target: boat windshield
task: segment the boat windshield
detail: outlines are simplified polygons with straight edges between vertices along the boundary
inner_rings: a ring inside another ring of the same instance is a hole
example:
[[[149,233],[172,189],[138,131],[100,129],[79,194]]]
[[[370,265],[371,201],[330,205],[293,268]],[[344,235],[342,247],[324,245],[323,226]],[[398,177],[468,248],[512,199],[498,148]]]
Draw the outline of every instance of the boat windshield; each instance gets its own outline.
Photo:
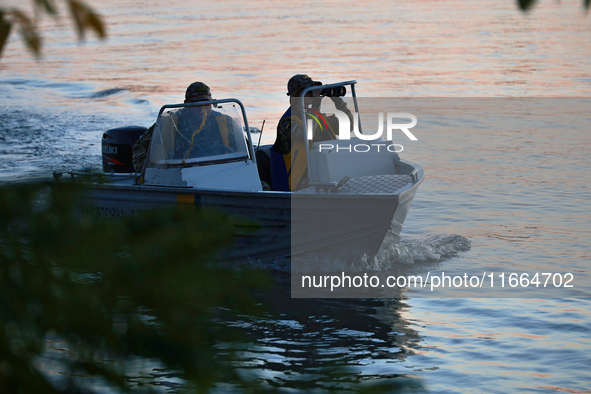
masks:
[[[161,113],[156,123],[151,141],[150,154],[150,166],[155,167],[174,165],[185,165],[224,161],[245,160],[249,157],[242,120],[238,104],[231,102],[215,106],[211,104],[199,105],[199,103],[194,103],[167,110]]]

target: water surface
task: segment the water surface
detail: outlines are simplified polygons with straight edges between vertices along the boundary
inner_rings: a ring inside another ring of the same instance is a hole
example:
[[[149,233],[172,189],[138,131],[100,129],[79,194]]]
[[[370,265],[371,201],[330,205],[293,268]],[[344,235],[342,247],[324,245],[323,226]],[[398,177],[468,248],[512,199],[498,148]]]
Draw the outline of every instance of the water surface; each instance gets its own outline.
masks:
[[[589,97],[590,88],[591,31],[580,2],[541,1],[528,15],[520,13],[512,1],[502,1],[328,2],[224,1],[189,4],[178,0],[163,2],[109,0],[94,4],[107,20],[109,39],[78,44],[66,18],[57,23],[44,19],[44,60],[36,61],[24,50],[17,36],[11,38],[0,63],[0,178],[4,181],[51,175],[52,171],[84,167],[100,168],[100,137],[105,129],[132,124],[150,126],[162,104],[182,101],[186,86],[197,79],[208,83],[215,98],[237,97],[245,104],[252,127],[266,122],[262,141],[273,141],[277,121],[287,106],[286,83],[292,74],[304,72],[326,83],[357,78],[360,97],[454,97],[447,105],[469,106],[474,97]],[[404,301],[292,300],[284,287],[270,298],[268,319],[235,321],[253,340],[238,356],[244,368],[272,386],[302,390],[357,387],[363,383],[414,380],[426,392],[590,392],[591,308],[589,291],[581,286],[581,292],[565,299],[548,292],[532,298],[411,298]],[[419,137],[418,145],[406,145],[402,157],[424,166],[427,176],[407,217],[400,244],[385,243],[389,262],[417,269],[461,273],[472,267],[509,271],[571,269],[584,281],[589,279],[590,246],[590,138],[584,127],[564,129],[558,138],[555,130],[523,127],[501,133],[475,132],[474,124],[463,129],[452,122],[439,130],[433,123]],[[339,380],[318,379],[317,369],[333,365],[339,359],[350,371]],[[179,381],[162,375],[148,365],[137,369],[172,389]],[[286,262],[266,262],[280,271]]]

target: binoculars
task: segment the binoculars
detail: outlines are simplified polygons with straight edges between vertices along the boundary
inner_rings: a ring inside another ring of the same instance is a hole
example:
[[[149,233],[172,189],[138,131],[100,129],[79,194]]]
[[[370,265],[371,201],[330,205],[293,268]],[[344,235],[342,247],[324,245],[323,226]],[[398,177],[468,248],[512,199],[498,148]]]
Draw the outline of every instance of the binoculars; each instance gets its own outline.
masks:
[[[341,97],[346,95],[346,88],[345,86],[341,86],[339,87],[327,88],[317,91],[314,92],[315,94],[316,95],[324,97]]]

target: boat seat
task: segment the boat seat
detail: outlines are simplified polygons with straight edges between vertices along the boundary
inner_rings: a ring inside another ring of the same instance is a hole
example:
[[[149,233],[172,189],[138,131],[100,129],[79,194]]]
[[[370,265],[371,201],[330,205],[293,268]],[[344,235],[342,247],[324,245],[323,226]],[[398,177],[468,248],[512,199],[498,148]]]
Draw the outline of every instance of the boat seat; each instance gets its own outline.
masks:
[[[271,168],[270,153],[271,145],[263,146],[256,150],[255,154],[256,158],[258,172],[264,190],[273,190],[272,187]]]

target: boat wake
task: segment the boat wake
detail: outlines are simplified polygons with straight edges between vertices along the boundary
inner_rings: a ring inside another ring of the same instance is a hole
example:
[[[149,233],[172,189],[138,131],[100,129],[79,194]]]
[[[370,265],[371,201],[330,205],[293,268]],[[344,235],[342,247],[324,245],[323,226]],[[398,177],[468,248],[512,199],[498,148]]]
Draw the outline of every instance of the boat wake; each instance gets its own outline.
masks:
[[[373,271],[414,271],[428,265],[441,262],[454,257],[459,253],[471,249],[471,241],[467,238],[460,235],[436,235],[425,238],[408,240],[402,239],[398,240],[394,234],[388,234],[376,256],[358,256],[353,258],[349,255],[314,253],[309,253],[292,257],[257,260],[248,259],[246,266],[250,268],[276,271],[284,273],[291,272],[291,263],[302,270],[332,273],[343,270],[351,273]],[[238,264],[244,267],[244,260]]]
[[[471,246],[471,241],[467,238],[460,235],[436,235],[423,239],[406,240],[402,239],[396,243],[392,235],[387,235],[376,257],[377,260],[389,262],[393,264],[404,264],[409,265],[419,263],[434,263],[454,257],[460,252],[470,250]]]

